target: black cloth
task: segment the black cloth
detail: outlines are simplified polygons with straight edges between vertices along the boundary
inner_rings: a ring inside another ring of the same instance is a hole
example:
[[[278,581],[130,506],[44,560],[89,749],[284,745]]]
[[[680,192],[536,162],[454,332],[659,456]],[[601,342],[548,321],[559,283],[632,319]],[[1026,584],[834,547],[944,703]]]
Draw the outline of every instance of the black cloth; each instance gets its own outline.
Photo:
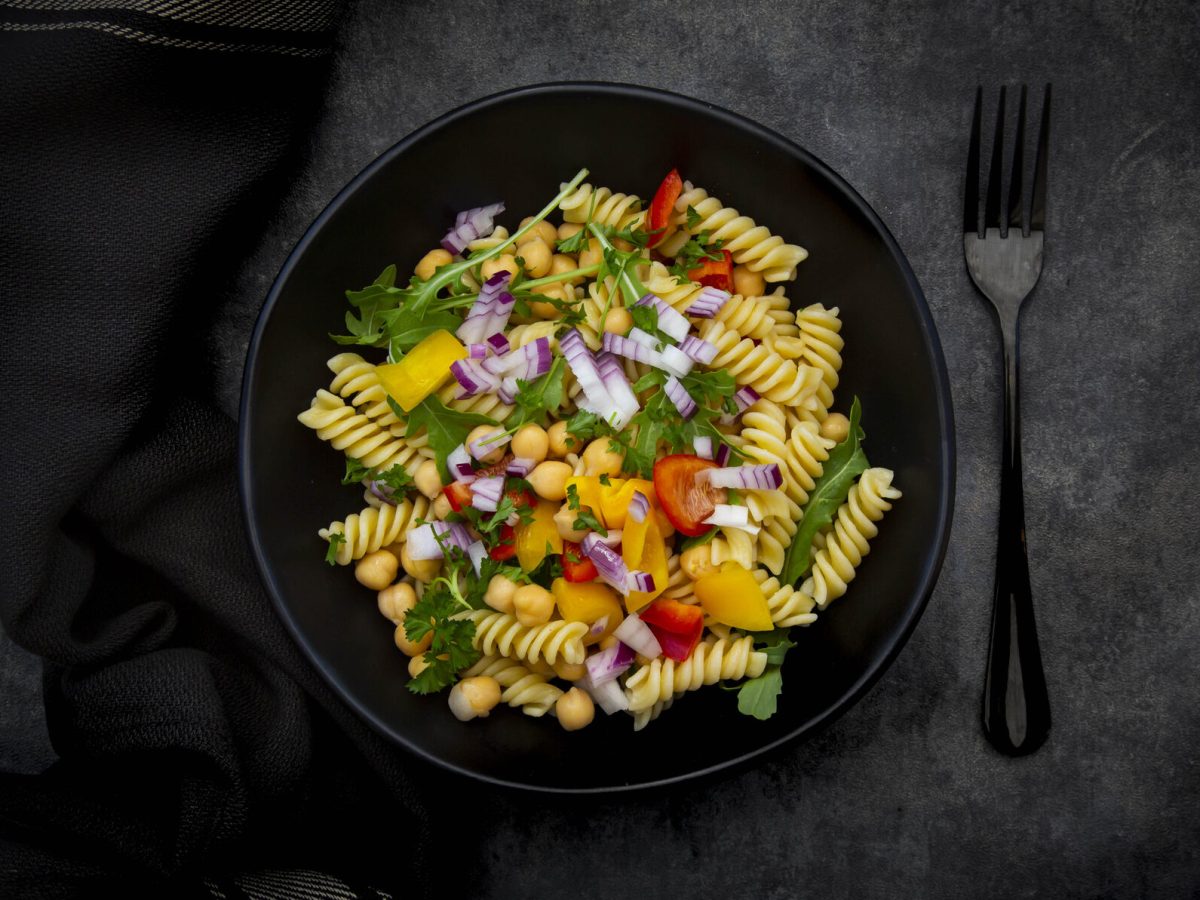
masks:
[[[127,3],[144,11],[0,8],[0,311],[4,460],[0,507],[7,515],[5,550],[0,555],[0,616],[10,638],[44,659],[47,721],[58,761],[41,775],[0,775],[0,896],[29,896],[203,890],[204,878],[280,865],[325,869],[361,884],[385,886],[401,874],[413,896],[419,877],[398,863],[397,849],[421,856],[421,799],[406,768],[412,765],[341,705],[305,661],[269,605],[249,557],[235,479],[235,424],[213,404],[208,329],[297,163],[327,79],[334,10],[329,2],[234,2],[185,13],[188,3]]]

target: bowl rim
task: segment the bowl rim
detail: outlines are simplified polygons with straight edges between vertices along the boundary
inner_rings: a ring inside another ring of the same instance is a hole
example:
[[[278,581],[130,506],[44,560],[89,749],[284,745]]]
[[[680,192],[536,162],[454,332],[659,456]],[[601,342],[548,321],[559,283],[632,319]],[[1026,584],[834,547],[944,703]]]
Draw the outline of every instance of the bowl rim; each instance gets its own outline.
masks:
[[[241,506],[257,572],[274,606],[294,640],[337,696],[378,732],[417,757],[443,769],[496,786],[554,794],[610,794],[665,787],[738,767],[829,726],[863,697],[891,665],[909,639],[931,598],[947,551],[953,515],[956,474],[955,428],[947,364],[928,302],[898,242],[870,204],[836,171],[794,141],[747,117],[711,103],[663,89],[625,83],[596,81],[558,81],[525,85],[490,94],[461,105],[420,126],[373,159],[336,194],[307,229],[286,258],[257,317],[246,354],[239,408],[237,463]],[[250,424],[254,411],[250,388],[258,369],[258,352],[267,323],[295,266],[330,218],[362,184],[415,143],[450,124],[481,109],[531,95],[592,92],[672,104],[708,115],[751,133],[813,169],[875,228],[915,299],[923,339],[934,364],[934,383],[943,465],[938,478],[939,495],[934,550],[920,571],[915,598],[879,658],[829,707],[789,733],[740,755],[703,768],[651,781],[590,787],[562,787],[503,779],[450,763],[414,744],[360,702],[328,666],[297,625],[268,564],[261,537],[254,525],[256,509],[250,488]]]

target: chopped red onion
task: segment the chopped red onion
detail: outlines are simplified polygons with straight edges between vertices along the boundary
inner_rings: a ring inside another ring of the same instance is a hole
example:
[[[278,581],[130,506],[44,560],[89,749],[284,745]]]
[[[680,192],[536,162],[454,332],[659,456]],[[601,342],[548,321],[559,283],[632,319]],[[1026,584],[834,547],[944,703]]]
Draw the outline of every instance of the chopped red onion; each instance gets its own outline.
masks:
[[[650,509],[650,505],[646,496],[641,491],[635,491],[628,507],[628,515],[635,521],[639,523],[643,522]]]
[[[679,380],[673,375],[668,377],[665,386],[666,394],[675,406],[683,419],[690,419],[696,412],[698,407],[693,399]]]
[[[694,361],[677,347],[667,345],[661,350],[662,367],[675,376],[684,377],[690,372],[694,365]]]
[[[609,617],[608,615],[604,615],[591,625],[588,633],[590,637],[597,637],[603,634],[608,625]]]
[[[476,479],[472,486],[472,507],[487,512],[494,512],[498,507],[504,488],[504,476],[500,475]]]
[[[469,483],[475,480],[475,476],[470,455],[465,446],[460,444],[447,456],[446,463],[448,471],[455,480]]]
[[[741,528],[749,524],[748,509],[744,506],[725,504],[716,504],[713,513],[702,521],[706,524]]]
[[[487,327],[483,330],[487,335],[502,331],[506,328],[515,304],[515,298],[511,293],[504,291],[499,294],[494,304],[492,313],[489,317]]]
[[[516,377],[504,377],[497,390],[497,394],[502,403],[509,405],[514,404],[519,387]]]
[[[368,480],[363,483],[367,491],[372,495],[383,502],[393,506],[397,505],[393,496],[393,489],[388,485],[380,481],[374,480]]]
[[[610,680],[598,686],[592,685],[589,677],[586,676],[575,683],[592,696],[595,701],[607,715],[628,710],[629,703],[624,691],[617,680]]]
[[[628,593],[627,575],[628,569],[621,556],[605,544],[596,532],[590,532],[584,537],[581,547],[583,552],[594,564],[601,579],[624,595]]]
[[[695,477],[707,480],[710,486],[739,489],[756,489],[767,490],[780,488],[783,483],[779,464],[756,465],[722,468],[701,469]]]
[[[734,399],[740,413],[760,399],[760,395],[752,388],[747,386],[739,389],[734,395]]]
[[[625,618],[613,633],[619,641],[630,646],[635,652],[651,659],[656,658],[662,654],[662,648],[657,638],[646,623],[642,621],[638,615],[632,614]]]
[[[515,457],[507,463],[506,474],[518,478],[525,478],[538,464],[537,460],[530,458],[525,458]]]
[[[456,334],[464,343],[477,343],[482,341],[485,335],[498,330],[489,326],[498,302],[511,275],[507,270],[501,270],[490,277],[481,288],[478,296]]]
[[[496,428],[489,431],[470,443],[467,448],[470,454],[477,460],[482,460],[487,456],[506,445],[510,441],[512,436],[501,429]]]
[[[607,649],[595,654],[590,655],[585,662],[590,682],[595,688],[615,679],[633,664],[635,657],[635,651],[630,647],[619,641]]]
[[[713,445],[713,439],[709,436],[697,436],[693,438],[693,446],[696,456],[702,459],[711,460],[714,458]]]
[[[462,523],[449,523],[441,521],[435,521],[417,527],[409,531],[406,543],[409,558],[416,560],[441,559],[445,556],[444,547],[453,546],[466,553],[472,540]]]
[[[650,350],[657,352],[661,343],[656,338],[640,328],[634,327],[628,333],[626,337]]]
[[[729,292],[710,286],[706,286],[693,301],[686,311],[687,315],[694,318],[712,318],[725,304],[732,297]]]
[[[472,564],[475,573],[478,578],[481,574],[482,561],[487,557],[487,550],[485,545],[480,541],[474,541],[467,547],[467,554]]]
[[[597,368],[606,391],[611,399],[616,412],[615,418],[610,414],[603,416],[613,427],[619,430],[641,409],[637,397],[627,379],[620,364],[612,354],[602,352],[597,361]]]
[[[658,297],[652,294],[647,294],[637,301],[636,306],[653,306],[658,312],[658,328],[677,341],[682,341],[688,334],[691,329],[691,325],[686,318]]]
[[[467,345],[468,359],[475,360],[483,360],[489,355],[488,350],[488,346],[484,343],[472,343]]]
[[[594,413],[606,421],[612,413],[619,415],[619,411],[602,380],[594,358],[577,330],[572,329],[559,338],[559,345],[566,360],[590,405]]]
[[[627,580],[629,591],[648,592],[655,590],[655,580],[652,574],[645,572],[635,570],[628,573]]]
[[[527,381],[531,381],[549,372],[553,359],[551,351],[549,338],[541,337],[527,344],[522,348],[525,368],[523,378]]]
[[[712,363],[718,352],[718,348],[713,344],[694,335],[688,335],[681,343],[679,349],[690,358],[704,365],[708,365]]]
[[[717,448],[714,459],[717,464],[722,467],[727,465],[732,455],[732,450],[730,445],[722,441]]]
[[[487,348],[491,350],[494,355],[501,356],[509,352],[510,348],[510,344],[507,336],[500,332],[492,334],[486,338],[485,344]]]
[[[482,392],[494,391],[499,383],[498,377],[486,371],[480,362],[474,359],[461,359],[452,363],[449,368],[461,387],[457,397],[462,398],[470,397]]]
[[[610,333],[606,331],[602,338],[602,350],[639,362],[652,365],[658,368],[664,368],[662,357],[659,352],[635,340]]]
[[[504,203],[496,203],[488,206],[471,209],[457,214],[454,226],[441,241],[442,246],[451,254],[461,254],[470,242],[490,234],[494,229],[494,216],[504,211]]]

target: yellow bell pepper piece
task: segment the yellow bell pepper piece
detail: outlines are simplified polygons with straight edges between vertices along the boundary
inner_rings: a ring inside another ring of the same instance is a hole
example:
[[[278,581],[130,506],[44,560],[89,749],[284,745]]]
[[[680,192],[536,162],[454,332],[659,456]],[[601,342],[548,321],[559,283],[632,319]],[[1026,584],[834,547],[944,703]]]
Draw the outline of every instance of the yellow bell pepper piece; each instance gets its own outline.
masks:
[[[590,507],[595,515],[603,522],[600,491],[601,487],[598,476],[572,476],[567,478],[565,490],[569,498],[571,492],[571,488],[574,487],[579,500],[580,507]]]
[[[610,485],[599,485],[600,505],[606,527],[617,529],[625,528],[628,507],[636,491],[645,495],[653,507],[657,501],[652,482],[641,479],[610,479]]]
[[[717,621],[732,627],[755,631],[771,630],[774,626],[766,598],[750,572],[738,563],[729,560],[721,565],[720,571],[697,579],[694,585],[695,594],[705,612]]]
[[[573,583],[560,578],[552,582],[551,590],[563,619],[567,621],[579,621],[592,625],[607,616],[607,622],[603,631],[599,634],[586,636],[584,640],[585,646],[597,643],[617,628],[624,616],[617,593],[606,585],[597,581]]]
[[[533,517],[530,522],[518,524],[515,530],[515,536],[518,560],[525,571],[532,571],[542,562],[548,553],[563,553],[563,540],[554,521],[554,516],[559,507],[558,503],[546,500],[539,500],[533,511]]]
[[[376,366],[376,372],[385,390],[406,412],[410,411],[445,383],[451,375],[450,366],[456,361],[468,357],[468,351],[454,335],[443,329],[432,333],[418,343],[397,363]]]
[[[655,517],[650,515],[641,524],[629,518],[622,534],[622,557],[629,569],[645,571],[653,577],[655,587],[653,591],[645,592],[631,591],[625,599],[626,608],[631,614],[646,606],[666,588],[668,583],[667,548]]]

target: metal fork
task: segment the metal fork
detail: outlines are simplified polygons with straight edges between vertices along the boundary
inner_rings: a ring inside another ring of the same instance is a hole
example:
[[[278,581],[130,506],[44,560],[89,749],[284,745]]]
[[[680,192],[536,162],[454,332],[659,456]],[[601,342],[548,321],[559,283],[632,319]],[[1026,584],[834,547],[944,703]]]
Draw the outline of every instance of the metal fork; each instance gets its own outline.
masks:
[[[1025,539],[1018,383],[1020,305],[1038,282],[1042,267],[1051,87],[1046,85],[1029,212],[1026,219],[1023,180],[1027,88],[1022,85],[1007,210],[1001,206],[1006,88],[1001,87],[983,220],[980,232],[980,160],[982,88],[977,89],[968,161],[964,209],[964,249],[967,269],[975,285],[992,303],[1003,338],[1005,374],[1004,433],[998,542],[989,653],[985,677],[982,718],[985,735],[998,750],[1014,757],[1034,752],[1047,738],[1051,721],[1048,694],[1037,637]]]

